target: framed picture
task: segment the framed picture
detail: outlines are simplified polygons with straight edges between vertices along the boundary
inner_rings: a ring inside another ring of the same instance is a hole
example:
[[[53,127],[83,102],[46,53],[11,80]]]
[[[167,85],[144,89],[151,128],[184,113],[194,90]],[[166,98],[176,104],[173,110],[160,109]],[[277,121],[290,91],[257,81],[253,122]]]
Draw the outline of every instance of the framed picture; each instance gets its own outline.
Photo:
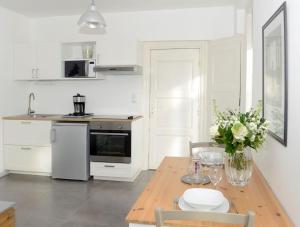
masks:
[[[280,7],[264,25],[262,29],[263,57],[263,116],[270,122],[269,129],[269,134],[285,146],[287,146],[287,107],[288,103],[287,94],[287,79],[288,75],[287,68],[287,36],[286,3],[284,2]]]

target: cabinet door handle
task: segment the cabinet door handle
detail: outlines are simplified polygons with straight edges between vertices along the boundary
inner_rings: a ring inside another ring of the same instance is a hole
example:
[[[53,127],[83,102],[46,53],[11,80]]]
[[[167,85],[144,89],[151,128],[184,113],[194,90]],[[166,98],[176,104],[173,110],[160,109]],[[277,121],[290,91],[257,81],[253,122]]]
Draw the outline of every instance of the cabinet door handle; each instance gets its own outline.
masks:
[[[113,136],[129,136],[129,134],[127,133],[118,133],[104,132],[90,132],[91,135],[98,135]]]
[[[31,124],[31,122],[29,121],[22,121],[21,124]]]
[[[115,166],[113,165],[104,165],[104,167],[109,168],[115,168]]]
[[[37,68],[34,68],[33,71],[33,78],[37,78]]]
[[[21,150],[27,150],[27,151],[32,149],[29,147],[21,147]]]

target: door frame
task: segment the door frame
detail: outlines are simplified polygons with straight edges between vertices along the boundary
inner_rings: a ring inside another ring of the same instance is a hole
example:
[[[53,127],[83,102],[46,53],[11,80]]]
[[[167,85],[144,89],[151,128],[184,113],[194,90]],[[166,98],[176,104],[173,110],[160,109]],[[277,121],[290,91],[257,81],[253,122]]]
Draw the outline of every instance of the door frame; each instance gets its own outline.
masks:
[[[205,124],[206,114],[200,115],[201,112],[206,113],[207,112],[201,110],[207,108],[207,98],[206,96],[207,92],[206,90],[207,86],[208,46],[208,41],[153,41],[155,42],[149,41],[151,42],[143,42],[143,96],[144,104],[143,102],[144,124],[144,144],[143,148],[144,150],[143,154],[145,158],[144,157],[143,169],[149,169],[150,143],[150,111],[151,73],[151,51],[154,50],[179,49],[199,49],[200,53],[200,59],[199,64],[200,76],[199,107],[197,112],[199,119],[199,134],[205,139],[209,139],[204,137],[208,129]],[[200,125],[204,125],[204,127],[200,127]]]

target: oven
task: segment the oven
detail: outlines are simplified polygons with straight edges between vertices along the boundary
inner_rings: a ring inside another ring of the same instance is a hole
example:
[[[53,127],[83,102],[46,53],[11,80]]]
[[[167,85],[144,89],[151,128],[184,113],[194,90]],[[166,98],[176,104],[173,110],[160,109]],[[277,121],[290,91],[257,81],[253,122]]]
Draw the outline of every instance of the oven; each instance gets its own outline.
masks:
[[[131,123],[129,122],[124,123],[112,122],[94,122],[89,125],[90,145],[90,162],[98,162],[121,163],[131,163]]]

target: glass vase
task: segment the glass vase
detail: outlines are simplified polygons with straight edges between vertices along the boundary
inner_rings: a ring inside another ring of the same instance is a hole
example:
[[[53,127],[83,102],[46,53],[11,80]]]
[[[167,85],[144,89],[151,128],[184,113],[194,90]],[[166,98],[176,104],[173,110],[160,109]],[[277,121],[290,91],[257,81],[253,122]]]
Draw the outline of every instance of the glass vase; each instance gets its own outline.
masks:
[[[83,59],[89,59],[93,58],[93,46],[89,44],[83,44],[82,47],[82,55]]]
[[[247,147],[245,149],[234,154],[230,154],[226,153],[225,158],[225,171],[228,182],[234,186],[244,187],[245,186],[249,183],[252,175],[252,169],[253,165],[252,152],[251,148]]]

